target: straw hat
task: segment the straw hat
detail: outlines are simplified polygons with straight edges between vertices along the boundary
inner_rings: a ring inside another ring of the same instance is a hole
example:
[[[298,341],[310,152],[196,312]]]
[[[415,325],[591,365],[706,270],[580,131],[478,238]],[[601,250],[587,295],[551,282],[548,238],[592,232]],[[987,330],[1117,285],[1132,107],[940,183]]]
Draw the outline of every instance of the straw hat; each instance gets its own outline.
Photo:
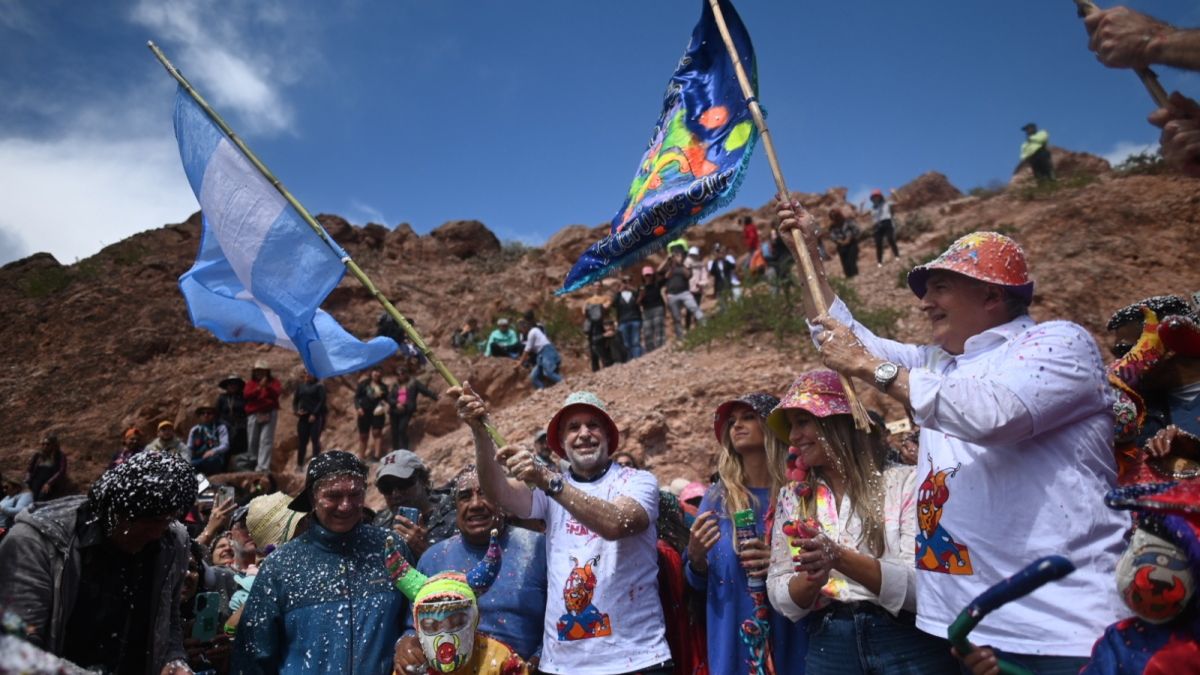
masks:
[[[277,492],[271,494],[259,496],[250,501],[246,514],[246,526],[259,551],[271,544],[278,546],[291,539],[298,523],[304,514],[287,508],[293,499],[285,493]]]

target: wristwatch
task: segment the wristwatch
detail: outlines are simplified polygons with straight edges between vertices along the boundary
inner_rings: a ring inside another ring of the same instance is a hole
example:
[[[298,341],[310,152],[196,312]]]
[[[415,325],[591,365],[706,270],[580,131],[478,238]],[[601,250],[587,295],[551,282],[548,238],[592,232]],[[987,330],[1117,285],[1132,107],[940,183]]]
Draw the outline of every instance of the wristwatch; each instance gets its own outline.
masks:
[[[548,496],[554,496],[559,494],[564,490],[565,484],[563,478],[560,476],[555,476],[548,481],[548,485],[544,491]]]
[[[899,373],[899,365],[888,361],[884,361],[877,366],[874,371],[874,380],[877,387],[882,391],[886,392],[888,388],[895,380]]]

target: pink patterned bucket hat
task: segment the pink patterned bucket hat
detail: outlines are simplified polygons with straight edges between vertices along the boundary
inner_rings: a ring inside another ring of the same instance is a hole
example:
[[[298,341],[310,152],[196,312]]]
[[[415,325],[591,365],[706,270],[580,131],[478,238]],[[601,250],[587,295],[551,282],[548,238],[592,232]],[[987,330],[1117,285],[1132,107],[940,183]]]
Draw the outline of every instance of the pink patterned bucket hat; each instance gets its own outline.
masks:
[[[815,370],[803,373],[793,382],[782,400],[767,417],[767,425],[782,442],[787,443],[790,433],[790,425],[785,411],[791,409],[799,409],[821,418],[843,414],[851,414],[851,408],[844,389],[837,373],[829,370]]]

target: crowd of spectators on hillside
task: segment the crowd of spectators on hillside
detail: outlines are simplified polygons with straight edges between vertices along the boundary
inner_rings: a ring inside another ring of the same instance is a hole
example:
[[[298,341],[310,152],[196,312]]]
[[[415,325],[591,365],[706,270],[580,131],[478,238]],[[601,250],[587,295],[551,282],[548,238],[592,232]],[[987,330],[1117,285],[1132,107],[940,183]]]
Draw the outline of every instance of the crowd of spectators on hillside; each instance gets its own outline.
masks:
[[[432,467],[406,445],[418,396],[437,397],[417,376],[425,360],[409,343],[394,377],[373,368],[356,387],[359,453],[324,449],[320,438],[330,409],[323,383],[309,376],[292,393],[304,485],[293,495],[277,491],[271,465],[283,387],[266,361],[221,380],[215,405],[200,405],[186,436],[170,418],[158,422],[149,443],[137,425],[126,429],[108,467],[84,494],[73,494],[68,452],[54,433],[43,437],[21,474],[0,477],[0,671],[138,673],[391,673],[633,675],[900,673],[1190,673],[1200,659],[1200,295],[1140,298],[1108,318],[1110,364],[1086,329],[1067,320],[1033,321],[1034,282],[1023,249],[1005,234],[974,231],[908,273],[907,284],[929,322],[929,342],[913,345],[881,337],[857,320],[819,266],[801,303],[823,368],[801,372],[786,389],[711,399],[714,466],[691,465],[703,481],[654,475],[652,453],[627,441],[605,402],[589,391],[571,391],[528,445],[497,446],[487,427],[489,403],[467,383],[444,392],[471,433],[471,463]],[[835,209],[827,233],[794,202],[778,202],[771,232],[744,221],[744,256],[672,242],[665,262],[590,298],[583,309],[593,370],[661,348],[667,310],[677,339],[707,318],[698,301],[710,289],[724,308],[759,271],[785,293],[789,260],[824,253],[823,234],[834,242],[847,278],[857,267],[857,223]],[[1140,68],[1157,63],[1200,69],[1200,37],[1122,7],[1087,17],[1091,46],[1107,66]],[[455,347],[528,362],[535,387],[558,383],[559,353],[531,314],[514,327],[503,317],[485,340],[470,320],[452,336]],[[1197,176],[1196,102],[1177,96],[1154,114],[1167,164]],[[892,424],[863,423],[848,378],[870,383],[906,415]],[[897,256],[890,201],[872,196],[877,265],[888,247]],[[1069,557],[1066,578],[1025,586],[1007,580],[1060,564],[1046,555]],[[224,475],[235,468],[260,472],[250,483]],[[386,505],[377,512],[365,506],[372,489]]]

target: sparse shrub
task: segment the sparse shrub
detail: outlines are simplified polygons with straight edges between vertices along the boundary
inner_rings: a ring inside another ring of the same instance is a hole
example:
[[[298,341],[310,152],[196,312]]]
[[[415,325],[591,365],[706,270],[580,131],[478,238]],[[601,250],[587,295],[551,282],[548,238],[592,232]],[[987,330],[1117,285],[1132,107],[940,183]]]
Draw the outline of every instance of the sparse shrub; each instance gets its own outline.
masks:
[[[1007,188],[1007,184],[997,179],[993,179],[983,186],[977,186],[968,190],[968,195],[982,200],[986,200],[1004,193]]]
[[[855,319],[866,327],[877,336],[888,338],[894,337],[896,333],[896,323],[904,311],[890,307],[876,308],[868,307],[861,299],[856,289],[847,280],[831,277],[829,281],[835,292],[849,308]]]
[[[1079,173],[1061,177],[1057,180],[1031,184],[1021,187],[1014,195],[1022,201],[1034,201],[1050,197],[1064,190],[1079,189],[1095,182],[1099,179],[1095,174],[1087,173]]]
[[[917,211],[910,214],[905,214],[899,219],[900,225],[897,229],[897,239],[904,241],[911,241],[920,235],[933,230],[933,223],[931,219],[922,212]]]
[[[537,310],[537,316],[545,328],[548,338],[561,350],[567,347],[577,350],[583,349],[586,345],[581,327],[575,322],[573,314],[562,299],[554,297],[544,301]]]
[[[23,289],[26,296],[30,298],[42,298],[58,292],[69,286],[72,280],[72,275],[66,267],[49,267],[35,270],[29,273],[23,281]]]
[[[784,293],[772,294],[767,284],[759,284],[747,289],[740,299],[729,303],[724,311],[716,310],[707,314],[704,322],[695,326],[685,335],[681,347],[686,350],[692,350],[719,340],[733,340],[754,334],[771,333],[781,346],[787,344],[800,350],[809,344],[807,327],[802,311]]]
[[[1167,169],[1164,160],[1157,150],[1156,151],[1139,153],[1128,156],[1124,161],[1114,167],[1114,171],[1122,175],[1156,175],[1164,173]]]

